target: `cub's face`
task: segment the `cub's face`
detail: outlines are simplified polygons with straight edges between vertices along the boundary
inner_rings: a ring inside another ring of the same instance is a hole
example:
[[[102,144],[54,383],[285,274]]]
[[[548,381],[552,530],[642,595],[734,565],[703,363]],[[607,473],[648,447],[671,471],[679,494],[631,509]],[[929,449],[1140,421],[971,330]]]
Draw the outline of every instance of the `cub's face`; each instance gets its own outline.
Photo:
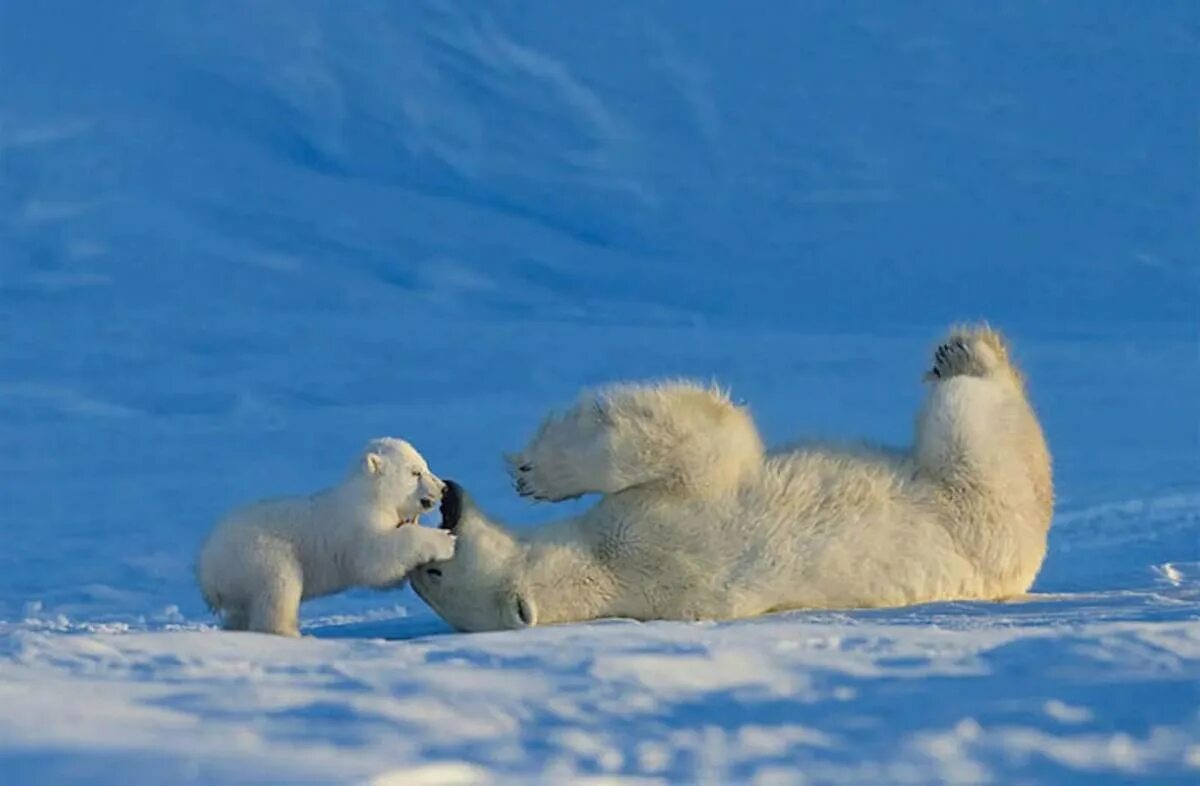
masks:
[[[424,459],[407,441],[390,438],[375,439],[367,446],[362,459],[362,471],[373,485],[376,502],[382,508],[395,511],[398,525],[417,524],[419,515],[433,509],[441,500],[445,484],[430,471]]]
[[[414,590],[444,619],[456,629],[469,632],[514,629],[536,624],[536,612],[530,599],[516,589],[524,552],[512,535],[486,519],[456,482],[448,481],[442,503],[442,527],[453,531],[457,537],[454,557],[447,561],[430,563],[414,570],[409,577]]]

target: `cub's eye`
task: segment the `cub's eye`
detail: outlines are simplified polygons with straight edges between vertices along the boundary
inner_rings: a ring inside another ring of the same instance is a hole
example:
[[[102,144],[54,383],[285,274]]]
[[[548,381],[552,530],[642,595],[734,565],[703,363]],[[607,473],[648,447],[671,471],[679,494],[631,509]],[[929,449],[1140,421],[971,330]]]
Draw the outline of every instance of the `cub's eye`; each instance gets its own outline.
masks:
[[[412,472],[412,476],[420,478],[423,474],[423,472],[418,470],[413,470]]]

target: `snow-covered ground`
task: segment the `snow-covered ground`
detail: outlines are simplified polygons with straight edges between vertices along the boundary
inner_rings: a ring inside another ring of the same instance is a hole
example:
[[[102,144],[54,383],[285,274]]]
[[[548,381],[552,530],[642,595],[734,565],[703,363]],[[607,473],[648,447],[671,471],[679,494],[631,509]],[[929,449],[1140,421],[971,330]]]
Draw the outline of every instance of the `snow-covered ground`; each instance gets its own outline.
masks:
[[[558,6],[461,2],[52,2],[0,1],[0,758],[0,783],[364,782],[383,783],[1194,783],[1200,776],[1200,374],[1195,96],[1200,94],[1200,26],[1194,4],[584,2]],[[951,604],[885,611],[793,613],[729,624],[611,622],[496,634],[454,635],[410,592],[354,592],[306,605],[301,641],[215,632],[191,577],[195,550],[214,519],[235,502],[334,483],[367,437],[400,434],[502,519],[534,523],[559,512],[517,500],[498,457],[583,384],[679,374],[720,380],[748,402],[772,442],[806,436],[907,441],[930,346],[948,321],[985,316],[1013,337],[1055,454],[1059,499],[1048,559],[1030,600],[1008,604]]]

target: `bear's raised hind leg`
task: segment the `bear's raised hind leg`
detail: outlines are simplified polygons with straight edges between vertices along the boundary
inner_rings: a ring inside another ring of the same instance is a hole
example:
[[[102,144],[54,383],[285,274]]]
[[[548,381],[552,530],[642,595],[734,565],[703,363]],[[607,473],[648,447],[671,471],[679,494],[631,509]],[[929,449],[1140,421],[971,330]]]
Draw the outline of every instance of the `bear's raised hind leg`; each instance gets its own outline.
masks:
[[[1030,415],[1019,373],[1009,362],[1007,349],[1001,336],[986,326],[955,329],[935,350],[932,368],[924,377],[933,384],[918,420],[915,443],[918,463],[930,474],[944,481],[971,481],[970,485],[977,486],[983,472],[1005,457],[1012,425]]]
[[[987,326],[956,328],[935,351],[933,367],[924,378],[934,383],[918,419],[914,451],[920,469],[962,501],[986,493],[1008,505],[1027,497],[1047,527],[1053,498],[1050,458],[1039,422],[1028,400],[1022,375],[1012,362],[1004,338]]]
[[[1027,591],[1043,559],[1053,503],[1052,475],[1049,453],[1035,413],[1028,400],[1021,374],[1010,360],[1007,346],[999,334],[985,326],[955,329],[935,351],[933,367],[924,377],[933,384],[917,421],[915,457],[920,477],[929,481],[947,526],[963,555],[974,561],[980,571],[981,591],[988,597],[1003,598]]]

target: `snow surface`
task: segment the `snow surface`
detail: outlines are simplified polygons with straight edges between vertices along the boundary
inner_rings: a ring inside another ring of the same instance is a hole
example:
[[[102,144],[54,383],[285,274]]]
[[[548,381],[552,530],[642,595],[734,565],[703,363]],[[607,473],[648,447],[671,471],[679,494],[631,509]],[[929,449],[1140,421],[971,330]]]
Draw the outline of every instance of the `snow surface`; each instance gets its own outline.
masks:
[[[1194,783],[1200,776],[1200,384],[1196,98],[1200,93],[1200,23],[1194,3],[582,3],[94,2],[0,1],[0,566],[0,779],[4,784],[241,782],[498,783]],[[571,506],[529,507],[509,491],[498,457],[582,384],[681,374],[717,379],[750,402],[769,440],[816,436],[907,442],[930,344],[949,321],[985,317],[1009,331],[1025,366],[1055,455],[1060,505],[1035,597],[1013,604],[957,603],[886,611],[793,613],[728,624],[602,622],[500,634],[454,635],[410,592],[353,592],[305,606],[302,641],[215,632],[192,580],[193,555],[214,518],[239,501],[330,484],[369,436],[400,434],[501,518],[532,524]]]

